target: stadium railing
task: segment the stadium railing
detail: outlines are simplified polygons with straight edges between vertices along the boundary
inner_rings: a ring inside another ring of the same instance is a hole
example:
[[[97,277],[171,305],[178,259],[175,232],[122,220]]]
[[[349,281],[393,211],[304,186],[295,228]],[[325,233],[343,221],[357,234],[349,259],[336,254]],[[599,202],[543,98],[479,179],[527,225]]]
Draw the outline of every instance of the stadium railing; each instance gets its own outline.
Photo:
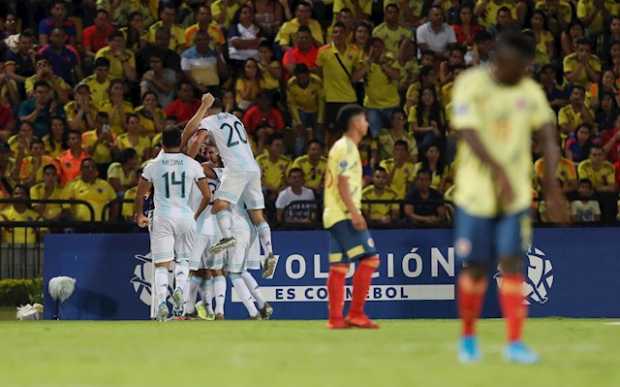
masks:
[[[29,221],[20,221],[8,219],[0,215],[0,236],[1,240],[0,253],[0,279],[11,278],[34,278],[42,275],[43,255],[44,248],[43,237],[46,233],[55,232],[78,232],[86,230],[91,230],[95,220],[95,211],[89,203],[83,200],[70,200],[48,199],[33,200],[13,199],[0,199],[0,208],[4,209],[8,206],[26,203],[31,210],[33,205],[58,205],[64,209],[79,205],[86,207],[90,216],[90,221],[75,221],[62,217],[57,220],[46,220],[36,219]]]

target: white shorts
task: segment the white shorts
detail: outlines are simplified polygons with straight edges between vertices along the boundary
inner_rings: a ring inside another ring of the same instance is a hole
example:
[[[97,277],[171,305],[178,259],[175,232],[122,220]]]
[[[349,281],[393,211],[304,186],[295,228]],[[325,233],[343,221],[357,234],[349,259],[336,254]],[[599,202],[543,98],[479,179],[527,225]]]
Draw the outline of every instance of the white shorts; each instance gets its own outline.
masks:
[[[177,260],[190,258],[196,225],[194,218],[189,214],[185,216],[158,216],[158,214],[154,214],[150,228],[150,241],[152,258],[154,262],[163,262],[172,261],[176,256]]]
[[[215,192],[215,199],[224,200],[233,204],[245,203],[248,209],[263,209],[265,208],[261,182],[261,175],[260,171],[236,171],[225,168],[219,188]]]
[[[236,244],[225,252],[225,270],[231,273],[241,273],[247,269],[247,255],[250,244],[250,230],[246,222],[242,220],[242,222],[235,223],[239,226],[234,226],[232,230],[236,240]]]

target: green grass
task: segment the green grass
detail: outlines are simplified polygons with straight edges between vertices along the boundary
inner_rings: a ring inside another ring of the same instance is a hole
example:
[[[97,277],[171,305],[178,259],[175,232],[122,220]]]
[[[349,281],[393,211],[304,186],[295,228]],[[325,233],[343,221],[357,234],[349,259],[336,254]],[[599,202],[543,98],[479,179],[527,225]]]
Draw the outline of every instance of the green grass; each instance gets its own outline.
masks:
[[[571,387],[620,386],[620,326],[608,325],[605,320],[537,319],[527,322],[527,341],[542,355],[542,363],[532,366],[507,365],[501,358],[504,327],[501,320],[484,320],[479,326],[484,357],[480,364],[462,366],[456,360],[455,349],[458,321],[451,320],[383,321],[380,331],[328,331],[322,321],[208,322],[195,321],[162,323],[148,322],[0,322],[0,386],[38,385],[53,386],[261,386],[324,387],[367,386],[450,387],[454,386],[499,387]]]

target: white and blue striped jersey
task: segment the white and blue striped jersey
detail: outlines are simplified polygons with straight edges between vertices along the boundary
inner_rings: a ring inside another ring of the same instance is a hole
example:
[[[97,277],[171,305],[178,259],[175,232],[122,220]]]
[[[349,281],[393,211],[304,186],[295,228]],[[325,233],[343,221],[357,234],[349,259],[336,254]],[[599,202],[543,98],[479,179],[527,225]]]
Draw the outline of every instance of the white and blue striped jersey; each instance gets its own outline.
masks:
[[[228,113],[220,113],[218,114],[209,116],[201,121],[200,128],[208,131],[210,136],[214,139],[225,167],[232,171],[260,171],[259,167],[255,160],[244,125],[235,115]]]
[[[154,215],[159,216],[177,216],[189,214],[193,214],[193,210],[190,202],[190,194],[193,189],[198,189],[196,182],[205,177],[202,166],[195,160],[182,153],[164,153],[159,154],[156,158],[150,161],[143,170],[142,177],[153,184],[154,190],[154,204],[155,206]]]
[[[220,183],[220,179],[223,173],[224,168],[212,168],[216,176],[215,178],[207,178],[208,184],[211,194],[211,202],[200,215],[197,220],[197,229],[198,233],[206,235],[215,235],[217,225],[215,219],[215,215],[211,214],[211,209],[215,192],[218,188]],[[190,204],[195,213],[198,208],[202,199],[202,194],[198,187],[193,187],[190,196]]]

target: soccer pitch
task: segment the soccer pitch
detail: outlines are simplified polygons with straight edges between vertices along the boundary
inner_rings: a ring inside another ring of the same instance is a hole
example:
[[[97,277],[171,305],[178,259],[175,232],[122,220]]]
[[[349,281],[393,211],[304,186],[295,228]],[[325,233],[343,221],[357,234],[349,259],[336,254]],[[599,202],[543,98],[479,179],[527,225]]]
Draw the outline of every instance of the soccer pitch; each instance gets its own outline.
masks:
[[[464,366],[457,363],[455,350],[459,323],[454,320],[401,320],[383,321],[379,331],[328,331],[322,321],[176,321],[167,323],[143,322],[72,322],[66,321],[0,322],[0,386],[271,386],[317,387],[370,386],[431,386],[567,387],[620,386],[620,325],[609,324],[609,320],[535,319],[527,322],[526,341],[540,353],[543,362],[532,366],[507,365],[501,358],[505,324],[500,320],[483,320],[479,327],[483,356],[482,363]]]

